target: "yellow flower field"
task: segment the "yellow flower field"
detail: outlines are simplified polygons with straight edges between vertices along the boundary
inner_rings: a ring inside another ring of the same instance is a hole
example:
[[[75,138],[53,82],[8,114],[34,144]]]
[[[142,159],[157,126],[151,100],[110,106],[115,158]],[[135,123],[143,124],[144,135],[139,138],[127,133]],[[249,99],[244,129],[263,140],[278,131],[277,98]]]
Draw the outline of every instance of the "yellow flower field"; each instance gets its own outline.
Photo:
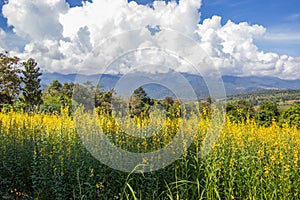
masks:
[[[186,134],[197,133],[192,144],[181,158],[170,165],[159,170],[148,173],[127,173],[112,169],[102,164],[87,151],[78,134],[74,118],[79,116],[69,116],[67,108],[62,110],[61,114],[38,114],[20,113],[12,111],[0,113],[0,199],[179,199],[296,199],[300,199],[300,130],[295,127],[281,126],[275,122],[269,127],[261,127],[256,125],[254,121],[248,120],[242,123],[233,123],[227,120],[222,128],[221,135],[211,151],[204,157],[199,156],[202,146],[202,142],[209,125],[209,118],[204,118],[197,123],[195,129],[193,118],[189,119],[184,130]],[[132,122],[129,118],[120,120],[107,116],[100,116],[97,122],[115,145],[136,152],[145,152],[163,148],[175,137],[181,119],[177,118],[170,119],[150,118],[148,122]],[[124,133],[123,127],[144,126],[146,131],[153,131],[152,136],[146,139],[142,138],[137,139]],[[159,126],[159,132],[155,132]]]

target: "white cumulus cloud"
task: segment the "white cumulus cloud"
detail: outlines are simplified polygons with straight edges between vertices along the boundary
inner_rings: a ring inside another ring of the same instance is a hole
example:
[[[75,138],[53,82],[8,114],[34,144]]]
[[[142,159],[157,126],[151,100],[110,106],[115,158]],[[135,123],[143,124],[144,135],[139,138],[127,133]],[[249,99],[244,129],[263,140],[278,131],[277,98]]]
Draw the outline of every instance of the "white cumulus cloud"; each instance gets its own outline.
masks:
[[[159,69],[158,65],[170,65],[179,71],[193,72],[192,68],[185,62],[165,52],[157,51],[157,49],[170,49],[176,54],[194,61],[197,59],[193,52],[199,48],[204,49],[206,59],[210,59],[223,74],[242,75],[267,75],[290,79],[300,78],[300,59],[285,55],[279,55],[275,53],[261,51],[255,44],[255,39],[264,37],[266,30],[262,25],[250,25],[246,22],[237,24],[229,20],[225,25],[221,25],[221,17],[217,16],[203,20],[203,24],[198,24],[200,20],[199,8],[201,7],[201,0],[180,0],[178,4],[174,1],[167,3],[163,1],[154,1],[153,7],[140,5],[133,1],[121,0],[96,0],[92,3],[86,2],[80,7],[71,7],[63,0],[9,0],[7,4],[3,6],[3,14],[8,20],[8,24],[13,26],[13,30],[18,37],[25,41],[24,48],[13,48],[7,46],[5,42],[0,42],[0,47],[5,48],[24,59],[34,57],[45,71],[56,71],[66,73],[76,72],[81,68],[85,72],[95,73],[103,71],[108,63],[120,55],[118,62],[113,63],[107,73],[124,73],[131,69],[130,65],[146,64],[142,60],[147,59],[149,65],[147,71]],[[154,30],[159,29],[151,35],[145,27],[149,26]],[[0,30],[1,41],[7,37],[4,31]],[[197,45],[193,45],[182,37],[193,39]],[[174,30],[174,35],[169,31],[163,30]],[[146,48],[158,48],[150,51]],[[127,52],[126,56],[120,54]],[[132,30],[132,34],[127,33]],[[200,60],[205,58],[200,56]]]

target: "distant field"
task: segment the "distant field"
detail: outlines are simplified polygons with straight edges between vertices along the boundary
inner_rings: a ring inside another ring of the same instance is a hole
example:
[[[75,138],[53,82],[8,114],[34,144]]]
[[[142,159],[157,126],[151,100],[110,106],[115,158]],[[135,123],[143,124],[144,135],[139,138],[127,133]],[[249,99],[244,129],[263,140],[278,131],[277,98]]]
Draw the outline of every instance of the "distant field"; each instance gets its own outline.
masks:
[[[236,95],[229,95],[228,98],[228,102],[234,102],[242,99],[250,102],[254,104],[255,105],[257,105],[262,102],[266,101],[270,101],[278,103],[279,106],[283,106],[290,105],[297,102],[300,102],[300,90],[259,90],[259,91],[248,93]]]

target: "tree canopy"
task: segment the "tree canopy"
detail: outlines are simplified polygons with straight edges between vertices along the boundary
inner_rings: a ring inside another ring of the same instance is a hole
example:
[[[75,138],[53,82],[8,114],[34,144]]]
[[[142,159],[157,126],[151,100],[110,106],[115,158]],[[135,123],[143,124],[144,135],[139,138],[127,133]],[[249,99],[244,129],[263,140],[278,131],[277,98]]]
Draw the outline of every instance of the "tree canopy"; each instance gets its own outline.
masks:
[[[6,54],[0,53],[0,105],[7,104],[12,104],[16,98],[19,93],[20,89],[21,79],[19,75],[20,71],[19,62],[20,59],[16,57],[10,57]]]
[[[129,107],[130,113],[132,117],[136,116],[140,117],[143,116],[147,116],[149,110],[152,103],[150,98],[148,96],[144,89],[141,87],[140,87],[135,90],[134,91],[130,98],[129,103]]]
[[[42,92],[40,83],[42,79],[38,78],[43,74],[41,73],[40,72],[40,68],[37,67],[37,64],[34,59],[31,58],[27,60],[29,61],[23,62],[24,70],[22,70],[22,75],[21,79],[24,84],[24,87],[22,88],[24,99],[25,104],[31,107],[35,105],[40,105],[42,102]]]
[[[277,104],[273,102],[269,101],[265,101],[260,107],[258,111],[255,116],[256,120],[259,125],[268,126],[270,126],[271,125],[273,120],[278,121],[278,119],[279,113]]]
[[[300,128],[300,104],[297,104],[295,103],[284,111],[283,112],[281,115],[280,120],[282,123],[286,123],[291,126],[297,126],[295,127]]]

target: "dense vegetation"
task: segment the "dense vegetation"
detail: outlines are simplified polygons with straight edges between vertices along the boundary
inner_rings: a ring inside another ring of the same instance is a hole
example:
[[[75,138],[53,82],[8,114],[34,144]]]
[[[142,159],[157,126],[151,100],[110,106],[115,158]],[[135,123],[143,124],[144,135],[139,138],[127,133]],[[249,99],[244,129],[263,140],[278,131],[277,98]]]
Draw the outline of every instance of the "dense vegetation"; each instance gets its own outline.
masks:
[[[141,174],[127,173],[114,170],[102,164],[88,152],[78,136],[74,122],[67,109],[59,114],[38,114],[18,113],[13,111],[0,113],[0,196],[4,199],[140,199],[299,199],[300,195],[299,159],[300,137],[300,130],[295,127],[284,125],[280,127],[275,121],[268,127],[258,126],[253,119],[238,123],[233,123],[228,120],[224,126],[218,141],[208,155],[204,157],[199,156],[203,139],[209,126],[209,118],[203,118],[198,125],[198,129],[193,129],[191,125],[184,129],[186,134],[196,133],[193,143],[181,158],[169,166],[154,172]],[[129,137],[123,138],[122,131],[118,131],[118,126],[110,126],[114,123],[109,116],[100,116],[98,120],[112,141],[126,149],[142,151],[166,145],[172,137],[172,120],[165,124],[162,132],[154,134],[149,141],[144,140],[140,141]],[[158,122],[164,119],[155,117]]]

